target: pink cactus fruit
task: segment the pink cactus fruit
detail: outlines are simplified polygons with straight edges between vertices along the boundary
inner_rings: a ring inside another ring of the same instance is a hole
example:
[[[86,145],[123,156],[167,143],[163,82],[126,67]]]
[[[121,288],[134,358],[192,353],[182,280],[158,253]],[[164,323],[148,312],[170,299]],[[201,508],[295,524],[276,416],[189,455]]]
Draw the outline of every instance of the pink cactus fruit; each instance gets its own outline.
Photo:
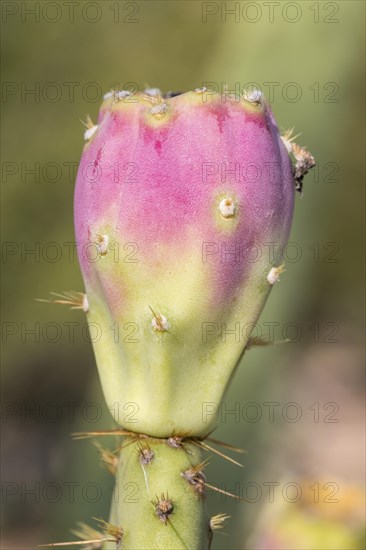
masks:
[[[128,429],[158,437],[180,434],[202,437],[212,429],[222,397],[273,285],[279,279],[283,246],[287,243],[292,219],[295,187],[294,172],[290,158],[291,140],[288,134],[282,140],[269,105],[262,97],[223,95],[198,90],[171,97],[164,97],[160,93],[108,94],[102,105],[97,126],[90,123],[85,135],[86,143],[78,174],[75,195],[75,220],[78,251],[89,306],[88,315],[98,367],[106,400],[117,422]],[[275,250],[275,257],[270,257],[270,250]]]

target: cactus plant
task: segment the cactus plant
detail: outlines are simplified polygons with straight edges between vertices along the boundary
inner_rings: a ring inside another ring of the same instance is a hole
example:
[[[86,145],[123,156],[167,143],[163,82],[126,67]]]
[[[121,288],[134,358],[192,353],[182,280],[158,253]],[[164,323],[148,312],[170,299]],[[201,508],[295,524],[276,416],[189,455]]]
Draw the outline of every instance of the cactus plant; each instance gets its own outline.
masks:
[[[89,322],[99,327],[101,335],[93,344],[104,395],[120,431],[127,436],[114,469],[118,483],[138,483],[137,503],[114,497],[104,548],[149,549],[209,548],[213,530],[222,526],[225,515],[207,519],[204,499],[206,487],[203,450],[211,448],[206,440],[218,419],[211,413],[209,423],[203,413],[208,403],[219,405],[244,351],[251,344],[250,335],[271,290],[283,270],[282,251],[287,242],[292,221],[295,187],[301,190],[303,174],[314,164],[313,156],[292,142],[291,133],[281,136],[269,105],[261,93],[217,94],[203,88],[188,93],[163,95],[156,89],[130,95],[124,91],[106,93],[97,124],[88,119],[85,134],[86,143],[78,172],[75,194],[75,224],[79,258],[86,291],[73,304],[85,311]]]

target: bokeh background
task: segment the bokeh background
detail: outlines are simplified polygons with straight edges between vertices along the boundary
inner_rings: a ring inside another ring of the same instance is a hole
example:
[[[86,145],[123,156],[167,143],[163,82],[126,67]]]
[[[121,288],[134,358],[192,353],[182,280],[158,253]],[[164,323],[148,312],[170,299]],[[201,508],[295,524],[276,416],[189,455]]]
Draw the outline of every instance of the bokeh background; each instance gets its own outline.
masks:
[[[220,535],[214,536],[213,549],[363,549],[364,418],[363,414],[364,260],[363,244],[364,116],[364,3],[352,0],[331,2],[286,2],[112,1],[94,2],[2,2],[2,213],[3,235],[2,338],[2,426],[3,548],[31,548],[41,543],[72,540],[69,530],[78,520],[92,523],[91,516],[107,518],[113,480],[101,465],[92,443],[71,441],[71,431],[112,427],[101,393],[95,363],[82,312],[34,301],[48,296],[49,291],[84,289],[77,261],[72,256],[74,171],[83,148],[83,128],[79,120],[89,113],[95,121],[102,93],[134,83],[141,89],[147,85],[175,91],[194,89],[206,82],[227,83],[229,89],[254,83],[270,96],[279,126],[302,134],[298,141],[309,148],[319,163],[305,180],[303,197],[298,196],[286,272],[270,298],[259,324],[266,338],[269,324],[276,322],[272,336],[279,342],[288,336],[296,342],[252,349],[247,353],[227,396],[215,437],[247,449],[241,470],[219,458],[211,459],[209,480],[244,497],[241,503],[213,493],[208,504],[212,513],[227,512],[231,517]]]

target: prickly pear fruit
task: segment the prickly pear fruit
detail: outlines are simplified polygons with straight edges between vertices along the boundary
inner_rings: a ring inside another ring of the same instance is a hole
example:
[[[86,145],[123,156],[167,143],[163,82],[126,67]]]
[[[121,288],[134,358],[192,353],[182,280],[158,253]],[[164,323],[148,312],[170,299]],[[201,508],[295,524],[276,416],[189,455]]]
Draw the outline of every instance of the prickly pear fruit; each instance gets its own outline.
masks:
[[[148,93],[129,95],[109,94],[102,105],[97,126],[90,123],[85,135],[87,140],[78,173],[75,195],[75,218],[78,252],[88,300],[88,320],[92,327],[94,349],[105,397],[118,423],[127,429],[157,437],[168,437],[174,434],[205,437],[216,422],[214,414],[208,422],[203,413],[207,402],[219,404],[272,287],[279,278],[282,250],[287,241],[292,218],[295,186],[291,162],[269,106],[262,97],[220,95],[203,89],[171,97]]]

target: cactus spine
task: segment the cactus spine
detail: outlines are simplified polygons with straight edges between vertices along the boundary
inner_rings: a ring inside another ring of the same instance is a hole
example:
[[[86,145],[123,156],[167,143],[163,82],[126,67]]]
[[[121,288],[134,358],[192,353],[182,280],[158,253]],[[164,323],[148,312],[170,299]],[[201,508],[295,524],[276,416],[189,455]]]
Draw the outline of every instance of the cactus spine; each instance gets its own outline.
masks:
[[[110,523],[124,526],[123,541],[122,548],[172,548],[182,550],[196,548],[208,548],[209,534],[209,522],[204,504],[204,495],[205,491],[202,454],[199,447],[191,443],[183,443],[173,438],[162,441],[150,438],[128,438],[124,443],[124,447],[117,467],[115,492],[113,498],[110,519]],[[133,492],[128,498],[119,490],[123,487],[128,487]],[[114,550],[115,546],[110,543],[104,547],[110,550]]]

